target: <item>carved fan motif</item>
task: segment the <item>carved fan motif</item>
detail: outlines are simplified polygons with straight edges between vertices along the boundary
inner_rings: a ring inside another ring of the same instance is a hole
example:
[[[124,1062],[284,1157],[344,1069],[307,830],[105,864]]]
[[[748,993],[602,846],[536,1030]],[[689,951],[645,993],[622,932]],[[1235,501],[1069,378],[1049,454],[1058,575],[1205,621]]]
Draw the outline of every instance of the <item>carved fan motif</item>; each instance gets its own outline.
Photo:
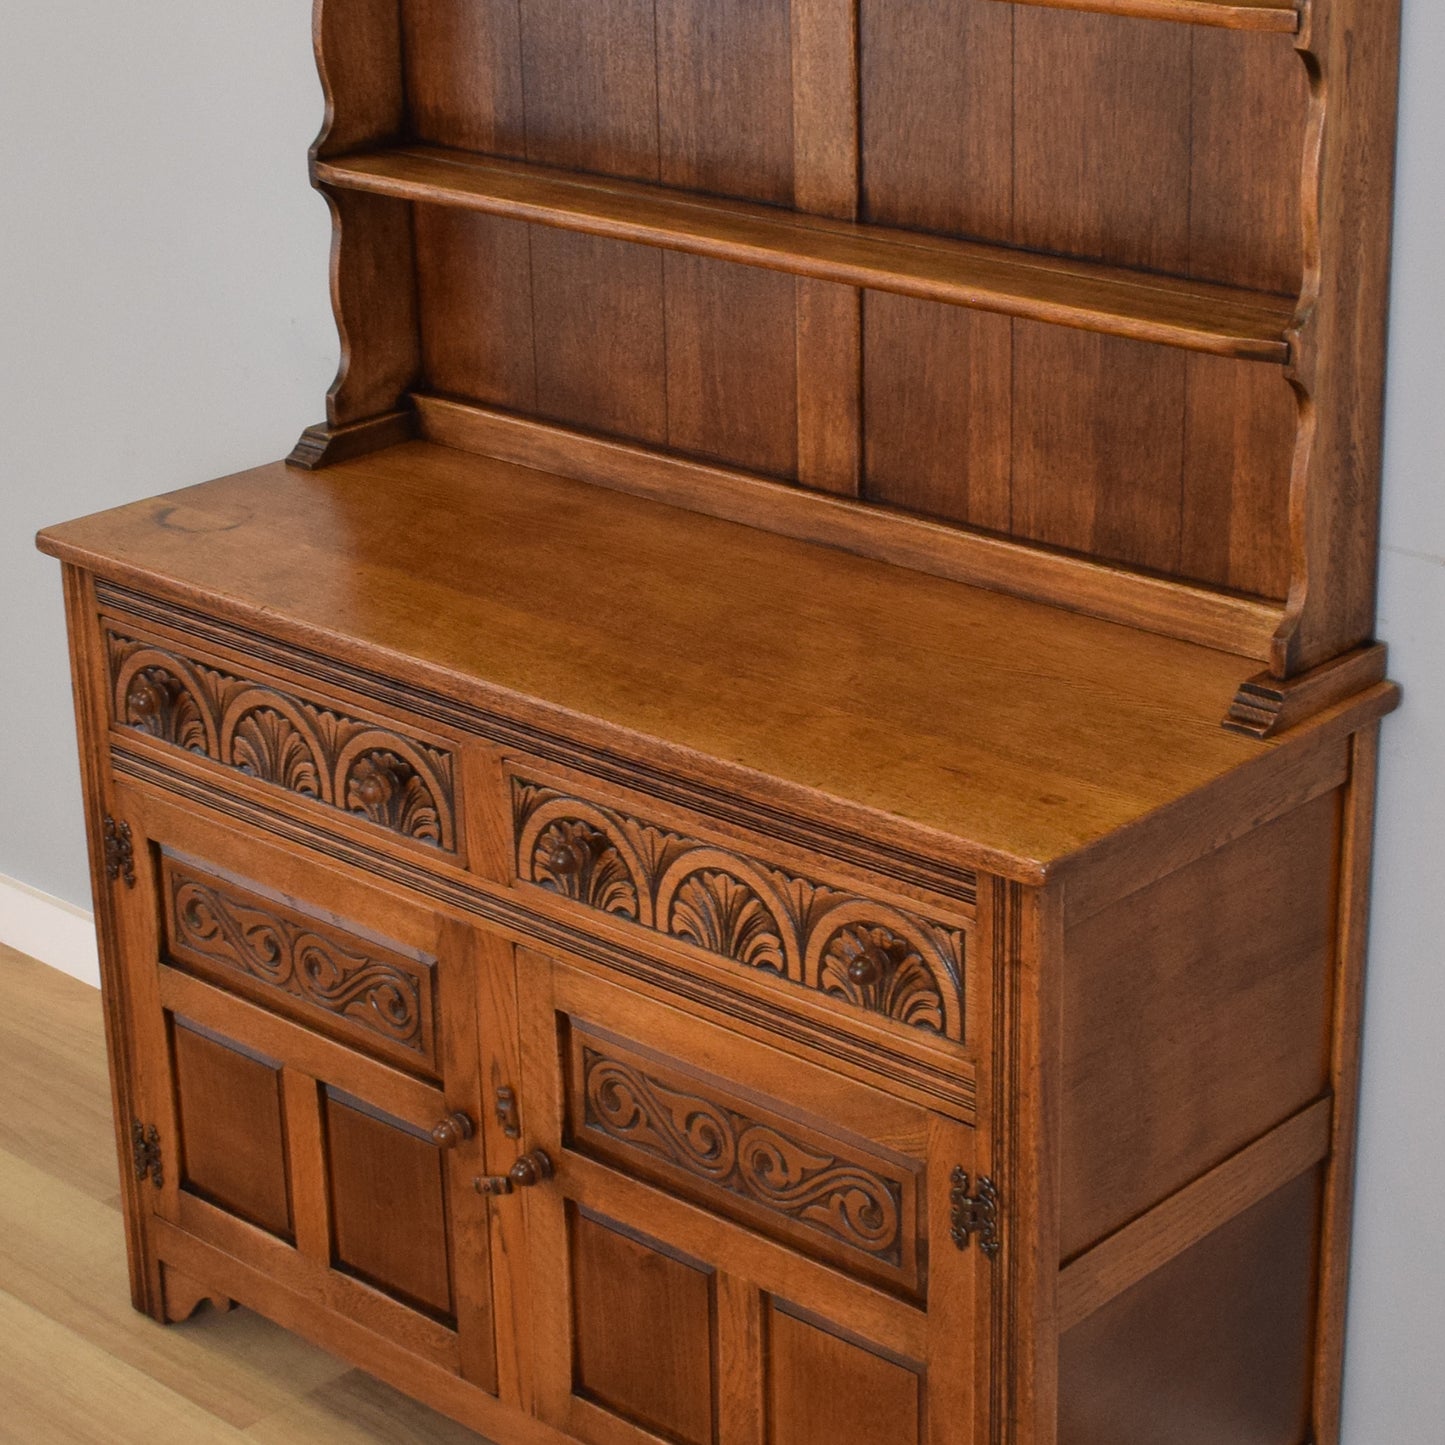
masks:
[[[255,708],[234,725],[230,764],[247,775],[305,797],[320,799],[323,795],[322,778],[323,772],[310,742],[289,717],[271,708]]]
[[[781,929],[777,919],[752,888],[727,873],[716,871],[694,873],[677,889],[666,924],[668,932],[707,951],[727,957],[751,967],[786,976],[787,964]]]
[[[454,849],[453,758],[442,750],[417,744],[394,732],[137,641],[109,633],[116,721],[286,791],[363,817],[397,834],[450,851]]]
[[[899,1020],[912,1026],[942,1033],[944,1029],[943,1001],[934,972],[912,943],[882,926],[856,925],[841,929],[824,948],[819,984],[825,993],[841,997],[858,1006]]]
[[[846,1244],[896,1264],[901,1259],[901,1188],[858,1164],[810,1148],[776,1128],[696,1094],[673,1087],[627,1063],[583,1049],[585,1124],[731,1193],[842,1240]]]
[[[124,718],[127,724],[151,736],[191,752],[205,754],[208,746],[205,724],[197,700],[181,680],[163,668],[149,667],[136,672],[127,689],[124,705]]]
[[[518,877],[578,902],[684,941],[711,954],[825,994],[912,1027],[961,1041],[964,1035],[963,980],[965,933],[757,861],[718,845],[690,838],[596,803],[514,776],[511,783]]]
[[[342,791],[349,811],[406,836],[439,845],[442,840],[441,819],[434,799],[411,765],[391,752],[379,751],[364,755],[355,763]]]
[[[637,885],[623,857],[604,833],[579,819],[558,819],[540,834],[533,854],[532,879],[541,886],[603,912],[634,920],[639,917]]]

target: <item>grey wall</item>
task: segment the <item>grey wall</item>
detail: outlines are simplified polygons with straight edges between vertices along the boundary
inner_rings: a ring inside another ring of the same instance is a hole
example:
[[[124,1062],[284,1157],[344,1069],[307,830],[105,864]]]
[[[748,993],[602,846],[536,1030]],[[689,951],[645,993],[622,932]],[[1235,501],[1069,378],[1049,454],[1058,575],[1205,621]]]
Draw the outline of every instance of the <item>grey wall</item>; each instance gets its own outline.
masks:
[[[275,458],[315,419],[334,368],[335,344],[326,294],[327,214],[306,186],[303,154],[320,121],[305,0],[199,4],[192,0],[55,0],[0,8],[0,545],[0,872],[77,902],[88,902],[57,570],[30,550],[37,526]],[[1358,1228],[1346,1404],[1348,1445],[1445,1440],[1445,1234],[1438,1222],[1445,1196],[1445,886],[1433,875],[1445,837],[1445,527],[1437,474],[1445,447],[1445,294],[1439,250],[1445,199],[1439,137],[1445,130],[1445,4],[1406,0],[1404,99],[1388,433],[1381,625],[1408,702],[1386,728],[1368,1026]]]
[[[284,456],[304,426],[320,419],[337,356],[327,289],[329,217],[306,181],[306,150],[320,125],[321,103],[311,52],[307,0],[127,0],[49,0],[0,4],[0,619],[0,872],[77,902],[89,901],[57,566],[33,551],[32,534],[42,525]]]

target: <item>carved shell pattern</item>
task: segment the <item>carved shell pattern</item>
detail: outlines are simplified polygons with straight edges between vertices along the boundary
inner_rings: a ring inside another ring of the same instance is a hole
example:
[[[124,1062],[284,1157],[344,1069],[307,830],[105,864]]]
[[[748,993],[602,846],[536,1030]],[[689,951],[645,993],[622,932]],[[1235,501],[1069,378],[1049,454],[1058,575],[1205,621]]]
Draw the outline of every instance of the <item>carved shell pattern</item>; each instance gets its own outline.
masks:
[[[625,861],[602,832],[577,819],[558,819],[539,835],[534,851],[532,881],[549,890],[600,911],[636,921],[638,917],[638,888]]]
[[[840,930],[823,948],[819,984],[823,992],[867,1009],[880,1012],[910,1025],[935,1032],[943,1032],[942,998],[935,976],[915,946],[883,926],[854,925]]]
[[[902,1214],[900,1186],[857,1164],[808,1147],[774,1127],[701,1097],[672,1087],[634,1067],[585,1048],[583,1055],[586,1124],[729,1192],[840,1239],[846,1244],[897,1265],[901,1257]]]
[[[273,783],[293,793],[314,799],[322,799],[322,774],[315,748],[291,720],[275,709],[257,707],[231,725],[230,764],[242,773],[259,780]]]
[[[161,667],[147,667],[135,672],[124,695],[122,716],[128,725],[192,753],[206,754],[208,739],[204,721],[194,696],[176,676]]]
[[[257,780],[366,819],[398,835],[448,851],[455,851],[453,757],[443,750],[410,741],[399,734],[111,632],[109,639],[117,721],[170,745],[211,759]]]
[[[418,979],[390,964],[344,948],[338,941],[308,930],[253,904],[226,897],[213,887],[179,874],[171,877],[171,910],[176,943],[259,979],[333,1013],[345,1016],[397,1043],[420,1049],[421,1010]]]
[[[639,924],[718,956],[841,1000],[853,1006],[960,1042],[964,1037],[963,1001],[965,933],[785,872],[541,785],[513,778],[518,877],[592,908]]]
[[[777,920],[751,887],[724,871],[706,871],[693,874],[676,890],[667,921],[667,931],[709,952],[730,958],[751,967],[785,976],[787,972],[785,951]]]

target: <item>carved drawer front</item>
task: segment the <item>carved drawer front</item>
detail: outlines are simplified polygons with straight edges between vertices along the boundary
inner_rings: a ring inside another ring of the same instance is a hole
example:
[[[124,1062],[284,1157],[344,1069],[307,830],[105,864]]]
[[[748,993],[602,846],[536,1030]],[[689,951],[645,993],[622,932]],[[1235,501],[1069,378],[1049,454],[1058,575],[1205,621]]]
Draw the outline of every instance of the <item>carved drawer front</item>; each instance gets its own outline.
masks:
[[[966,997],[969,921],[939,922],[917,907],[885,902],[793,867],[776,866],[759,852],[701,837],[701,831],[662,826],[635,811],[583,797],[577,789],[540,780],[535,772],[516,771],[510,776],[517,881],[570,901],[598,919],[635,926],[672,945],[691,948],[833,1003],[959,1044],[969,1040]]]
[[[322,697],[302,682],[277,682],[242,662],[218,663],[204,660],[179,643],[154,641],[121,622],[107,622],[104,633],[110,671],[112,717],[114,726],[256,783],[309,809],[369,825],[421,849],[453,856],[460,851],[457,829],[457,759],[452,747],[415,736],[406,725],[366,715],[360,708]]]
[[[802,1251],[920,1299],[924,1292],[924,1253],[920,1231],[920,1191],[924,1162],[816,1122],[728,1082],[573,1018],[566,1028],[566,1119],[568,1148],[652,1182]]]
[[[433,1079],[440,1071],[436,1031],[435,960],[360,935],[318,915],[179,856],[162,853],[161,896],[166,962],[357,1048]]]

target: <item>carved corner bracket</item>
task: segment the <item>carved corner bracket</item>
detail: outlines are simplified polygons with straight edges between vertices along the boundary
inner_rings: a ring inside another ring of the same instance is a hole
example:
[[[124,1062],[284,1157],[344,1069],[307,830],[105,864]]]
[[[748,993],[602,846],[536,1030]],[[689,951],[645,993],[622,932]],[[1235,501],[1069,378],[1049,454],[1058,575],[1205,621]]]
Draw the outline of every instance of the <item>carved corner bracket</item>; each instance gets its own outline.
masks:
[[[1255,676],[1242,683],[1222,724],[1228,730],[1263,739],[1275,737],[1324,710],[1386,680],[1387,648],[1377,643],[1354,650],[1322,666],[1286,680],[1267,672]]]

